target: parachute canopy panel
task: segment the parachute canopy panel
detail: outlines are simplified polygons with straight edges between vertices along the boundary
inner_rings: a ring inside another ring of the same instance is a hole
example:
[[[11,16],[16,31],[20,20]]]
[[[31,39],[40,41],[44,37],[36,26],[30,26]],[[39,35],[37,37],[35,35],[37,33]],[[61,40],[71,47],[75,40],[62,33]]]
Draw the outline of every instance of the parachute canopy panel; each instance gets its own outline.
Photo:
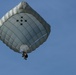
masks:
[[[50,31],[50,26],[39,14],[28,5],[29,4],[25,2],[21,2],[21,3],[16,6],[16,7],[12,9],[4,15],[0,21],[0,39],[8,46],[12,49],[17,52],[20,52],[20,50],[23,46],[23,50],[28,53],[29,53],[34,50],[38,47],[43,43],[45,42],[49,35]],[[25,48],[26,47],[28,48]]]

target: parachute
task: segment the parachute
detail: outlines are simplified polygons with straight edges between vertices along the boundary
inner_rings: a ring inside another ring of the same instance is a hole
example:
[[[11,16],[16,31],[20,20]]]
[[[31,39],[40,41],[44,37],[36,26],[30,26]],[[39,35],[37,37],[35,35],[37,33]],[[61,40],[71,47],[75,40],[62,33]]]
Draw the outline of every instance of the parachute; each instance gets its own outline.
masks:
[[[34,9],[30,8],[32,7],[26,2],[20,2],[18,5],[5,14],[0,20],[0,40],[1,40],[8,46],[13,50],[16,52],[22,53],[20,52],[24,51],[28,53],[29,53],[36,49],[37,48],[46,41],[49,35],[51,27]]]

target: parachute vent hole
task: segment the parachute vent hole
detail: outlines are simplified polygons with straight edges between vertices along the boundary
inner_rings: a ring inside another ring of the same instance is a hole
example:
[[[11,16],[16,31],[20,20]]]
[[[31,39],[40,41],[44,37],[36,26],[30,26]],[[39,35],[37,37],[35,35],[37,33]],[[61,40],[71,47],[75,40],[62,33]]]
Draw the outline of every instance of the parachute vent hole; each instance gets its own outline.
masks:
[[[27,20],[24,21],[27,22]]]
[[[19,25],[24,25],[22,23]]]
[[[19,20],[17,20],[15,21],[19,22]]]
[[[21,22],[23,21],[22,19]]]
[[[23,16],[20,17],[23,18]]]

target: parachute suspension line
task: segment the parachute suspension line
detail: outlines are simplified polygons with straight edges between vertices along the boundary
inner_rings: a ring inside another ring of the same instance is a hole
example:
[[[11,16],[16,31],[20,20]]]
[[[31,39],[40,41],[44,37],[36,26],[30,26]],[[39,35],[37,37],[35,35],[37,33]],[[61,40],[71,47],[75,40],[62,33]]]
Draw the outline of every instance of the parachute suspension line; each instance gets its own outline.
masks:
[[[46,36],[47,34],[48,33],[45,34],[38,39],[32,44],[31,43],[30,47],[40,40],[42,38]]]

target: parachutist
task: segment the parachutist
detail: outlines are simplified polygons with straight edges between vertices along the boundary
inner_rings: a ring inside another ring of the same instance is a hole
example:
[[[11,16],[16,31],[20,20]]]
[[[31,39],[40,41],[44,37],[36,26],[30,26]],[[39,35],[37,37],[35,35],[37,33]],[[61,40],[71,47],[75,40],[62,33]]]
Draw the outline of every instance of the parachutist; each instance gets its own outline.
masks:
[[[25,60],[27,60],[28,56],[26,52],[23,52],[22,57],[24,57]]]

